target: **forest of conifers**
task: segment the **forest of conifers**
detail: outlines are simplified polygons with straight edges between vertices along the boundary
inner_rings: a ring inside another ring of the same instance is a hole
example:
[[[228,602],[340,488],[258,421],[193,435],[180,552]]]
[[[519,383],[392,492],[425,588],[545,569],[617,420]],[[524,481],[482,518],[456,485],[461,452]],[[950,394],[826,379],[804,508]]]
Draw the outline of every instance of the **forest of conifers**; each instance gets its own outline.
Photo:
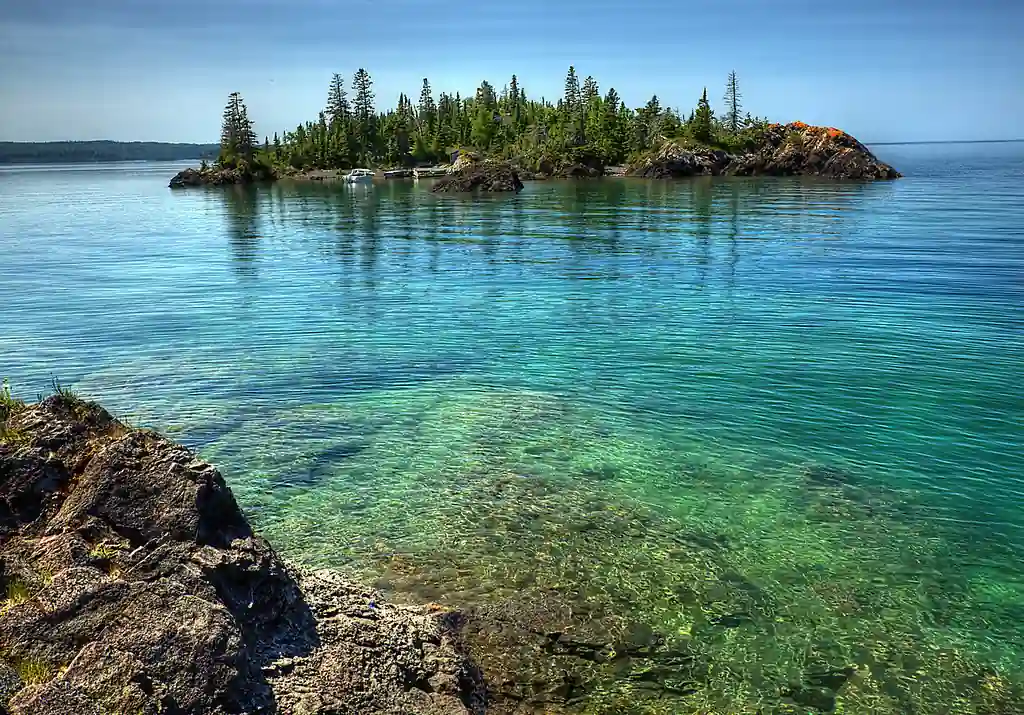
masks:
[[[642,108],[630,109],[613,87],[602,93],[595,78],[587,76],[581,83],[573,66],[568,68],[563,96],[555,101],[529,98],[514,74],[501,91],[485,80],[471,97],[441,93],[435,101],[428,79],[423,80],[417,103],[402,93],[395,108],[377,112],[371,76],[362,68],[355,73],[349,92],[342,77],[335,73],[328,89],[326,105],[317,119],[259,142],[240,94],[232,93],[225,111],[221,139],[223,163],[246,158],[293,169],[408,166],[448,161],[454,150],[471,149],[488,156],[514,160],[531,169],[543,162],[575,162],[614,166],[667,140],[732,149],[754,144],[764,121],[742,112],[736,74],[731,72],[725,83],[724,108],[717,119],[705,91],[688,114],[662,105],[655,95]]]

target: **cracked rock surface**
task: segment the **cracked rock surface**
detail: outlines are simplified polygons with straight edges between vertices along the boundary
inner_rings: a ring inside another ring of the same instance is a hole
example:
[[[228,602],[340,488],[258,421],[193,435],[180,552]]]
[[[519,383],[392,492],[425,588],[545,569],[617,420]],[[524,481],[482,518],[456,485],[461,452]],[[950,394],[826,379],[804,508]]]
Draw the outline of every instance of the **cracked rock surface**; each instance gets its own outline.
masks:
[[[462,648],[457,615],[442,609],[399,606],[382,602],[377,595],[329,571],[306,571],[286,565],[263,538],[253,533],[220,474],[188,450],[152,432],[129,429],[97,405],[59,393],[35,405],[4,406],[0,412],[0,662],[0,715],[106,715],[110,713],[278,713],[311,715],[381,713],[460,715],[484,712],[483,679]]]

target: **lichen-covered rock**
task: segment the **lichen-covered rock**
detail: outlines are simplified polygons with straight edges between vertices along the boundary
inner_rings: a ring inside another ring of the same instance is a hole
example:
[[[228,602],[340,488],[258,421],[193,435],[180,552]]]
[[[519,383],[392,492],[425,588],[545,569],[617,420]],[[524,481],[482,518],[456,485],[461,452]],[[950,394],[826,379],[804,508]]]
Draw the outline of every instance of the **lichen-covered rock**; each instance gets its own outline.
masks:
[[[515,170],[510,165],[499,163],[473,163],[465,168],[447,176],[441,179],[433,186],[432,191],[440,193],[464,193],[477,191],[490,192],[518,192],[523,188],[523,184]]]
[[[877,159],[871,151],[852,136],[836,128],[811,126],[799,122],[784,125],[776,124],[767,127],[759,147],[754,151],[733,158],[726,170],[729,175],[809,175],[836,179],[875,180],[895,179],[901,176],[893,167]]]
[[[330,573],[301,574],[282,562],[263,538],[254,535],[219,473],[186,449],[150,432],[129,429],[97,406],[60,394],[0,417],[0,602],[0,711],[18,715],[65,715],[87,713],[361,713],[460,714],[483,712],[481,676],[464,655],[452,621],[445,614],[381,603],[377,596]]]
[[[656,153],[644,157],[629,168],[628,173],[633,176],[645,178],[681,178],[702,175],[718,175],[723,173],[731,158],[726,152],[720,150],[704,149],[688,149],[668,141]]]
[[[810,126],[800,122],[785,125],[775,124],[766,126],[756,148],[739,155],[733,155],[721,150],[705,148],[686,148],[674,142],[667,142],[656,152],[643,156],[627,168],[627,175],[649,178],[679,178],[700,175],[780,176],[803,175],[836,179],[867,180],[895,179],[901,176],[894,168],[876,158],[870,150],[850,135],[834,128]]]

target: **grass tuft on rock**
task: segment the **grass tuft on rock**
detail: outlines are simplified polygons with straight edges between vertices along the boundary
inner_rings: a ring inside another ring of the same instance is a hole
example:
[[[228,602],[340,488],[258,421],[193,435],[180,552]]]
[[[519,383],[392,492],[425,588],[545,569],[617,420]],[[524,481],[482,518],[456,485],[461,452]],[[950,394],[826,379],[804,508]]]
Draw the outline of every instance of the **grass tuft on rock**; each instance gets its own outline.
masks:
[[[4,608],[17,605],[28,601],[32,596],[28,583],[16,578],[8,581],[5,590],[5,597],[2,606]]]
[[[56,669],[51,665],[44,661],[32,658],[17,659],[13,664],[14,668],[22,682],[26,685],[37,685],[45,683],[52,679],[56,674]]]

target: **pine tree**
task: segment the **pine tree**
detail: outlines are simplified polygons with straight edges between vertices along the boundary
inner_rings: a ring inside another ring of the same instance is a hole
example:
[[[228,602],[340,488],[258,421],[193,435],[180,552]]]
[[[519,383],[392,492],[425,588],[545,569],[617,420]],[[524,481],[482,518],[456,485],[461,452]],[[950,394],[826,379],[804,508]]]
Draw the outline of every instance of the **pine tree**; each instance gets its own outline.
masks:
[[[702,96],[698,103],[692,122],[691,131],[694,138],[699,141],[707,143],[712,140],[714,115],[707,98],[707,91],[705,87]]]
[[[337,124],[347,119],[351,112],[343,82],[343,77],[339,74],[333,74],[331,83],[329,90],[326,111],[332,125]]]
[[[359,68],[353,78],[353,96],[352,109],[357,125],[360,159],[368,163],[373,157],[377,141],[375,122],[374,95],[372,88],[372,81],[368,72],[364,68]]]
[[[599,90],[597,82],[592,76],[588,76],[584,81],[581,93],[584,106],[588,105],[593,99],[599,97]]]
[[[738,86],[736,71],[731,71],[728,77],[726,90],[724,99],[726,107],[725,121],[725,125],[734,135],[740,130],[742,122],[741,115],[741,96]]]
[[[372,81],[368,72],[364,69],[360,68],[353,77],[353,112],[355,119],[361,123],[367,123],[374,114],[374,94],[372,90]]]
[[[497,107],[497,97],[493,86],[488,81],[483,81],[478,89],[474,100],[477,105],[485,107],[493,112]]]
[[[510,106],[509,113],[512,119],[513,125],[518,132],[521,125],[522,114],[521,109],[522,105],[520,91],[518,84],[517,76],[513,73],[509,87],[509,98]]]
[[[563,109],[568,116],[573,116],[576,112],[579,106],[580,100],[580,90],[578,78],[576,74],[574,66],[570,66],[565,81],[565,88],[563,102]]]
[[[229,95],[229,99],[224,111],[221,135],[221,162],[230,161],[237,158],[250,158],[258,141],[253,128],[253,123],[248,119],[246,106],[239,92],[234,92]]]
[[[494,118],[493,110],[489,108],[484,104],[480,104],[475,114],[472,124],[471,138],[474,145],[482,149],[486,149],[490,147],[496,131],[496,125]]]
[[[423,78],[423,82],[419,102],[419,119],[421,130],[426,136],[434,136],[436,130],[437,112],[437,108],[432,95],[431,87],[427,78]]]

